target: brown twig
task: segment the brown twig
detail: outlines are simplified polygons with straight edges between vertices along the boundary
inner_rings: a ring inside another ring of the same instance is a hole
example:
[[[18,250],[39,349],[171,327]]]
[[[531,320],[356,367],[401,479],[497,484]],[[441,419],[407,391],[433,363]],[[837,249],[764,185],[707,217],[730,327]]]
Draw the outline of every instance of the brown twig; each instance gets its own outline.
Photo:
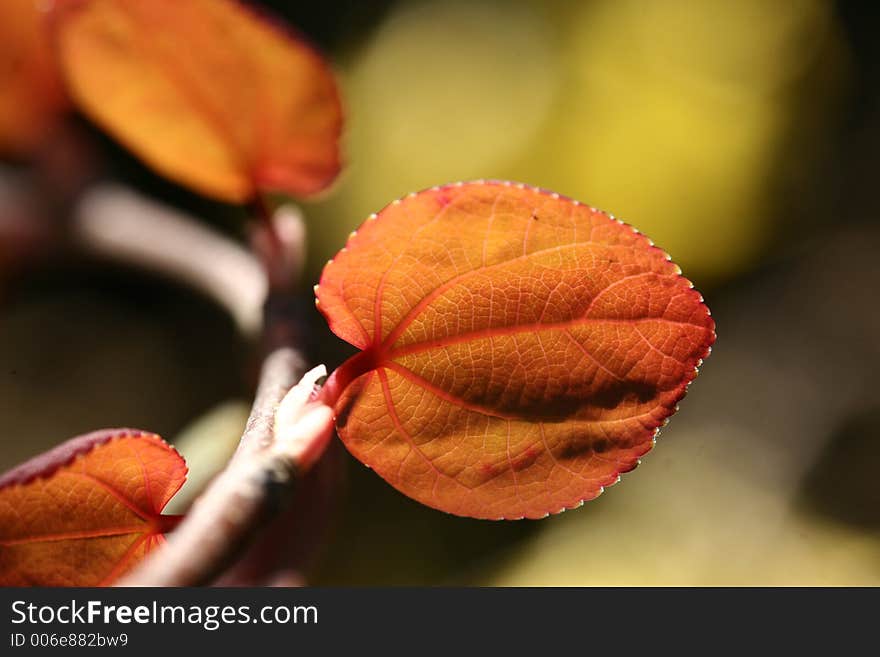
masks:
[[[278,513],[290,501],[297,476],[309,468],[328,442],[333,429],[331,408],[310,399],[315,383],[325,372],[323,366],[311,370],[294,386],[304,367],[302,358],[292,349],[282,348],[272,353],[265,362],[254,406],[238,450],[227,467],[212,483],[161,548],[155,551],[131,573],[117,584],[121,586],[196,586],[210,583],[239,557],[259,529]]]
[[[79,244],[92,253],[157,272],[190,285],[217,301],[230,313],[244,335],[255,337],[262,329],[263,308],[268,292],[268,280],[263,266],[253,254],[238,244],[179,211],[165,206],[118,185],[96,185],[83,195],[74,214],[72,231]]]
[[[312,396],[317,380],[326,373],[322,365],[304,374],[305,360],[296,347],[298,331],[288,326],[290,317],[270,311],[288,296],[302,266],[305,234],[302,218],[296,208],[283,207],[258,228],[253,237],[254,254],[177,211],[118,187],[105,185],[91,189],[81,200],[75,213],[73,232],[80,244],[96,254],[134,264],[195,286],[222,304],[237,321],[243,333],[253,338],[260,334],[270,350],[263,363],[256,397],[238,448],[225,469],[211,482],[166,542],[117,584],[121,586],[193,586],[209,584],[247,552],[247,547],[292,499],[295,483],[322,454],[333,432],[332,408]]]
[[[0,164],[0,265],[5,268],[12,264],[28,265],[33,260],[51,253],[56,247],[60,231],[44,201],[36,189],[32,177]]]
[[[343,495],[345,466],[343,445],[331,443],[309,472],[298,478],[294,498],[289,506],[262,529],[259,536],[237,562],[229,568],[213,583],[217,586],[305,586],[308,582],[307,575],[313,572],[329,542],[336,520],[335,510]]]
[[[305,258],[305,226],[300,210],[295,206],[287,204],[278,207],[272,215],[265,214],[260,215],[260,219],[252,225],[250,239],[253,252],[263,261],[269,280],[270,289],[277,294],[290,294],[301,276]],[[269,212],[268,206],[262,203],[257,206],[264,213]]]

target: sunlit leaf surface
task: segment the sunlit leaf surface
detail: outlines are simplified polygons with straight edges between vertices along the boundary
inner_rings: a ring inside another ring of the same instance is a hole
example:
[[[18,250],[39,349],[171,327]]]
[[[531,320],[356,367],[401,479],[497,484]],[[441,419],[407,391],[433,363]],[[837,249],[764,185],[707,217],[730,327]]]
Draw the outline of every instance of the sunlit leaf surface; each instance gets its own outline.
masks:
[[[36,0],[3,0],[0,4],[0,155],[26,155],[49,137],[62,111],[66,108],[67,100],[58,76],[45,14]]]
[[[96,586],[110,583],[129,569],[164,540],[163,534],[176,524],[178,517],[161,515],[161,511],[186,479],[186,466],[179,454],[156,435],[130,429],[113,429],[95,432],[73,439],[25,463],[0,477],[0,586]]]
[[[324,393],[337,401],[337,431],[351,452],[399,490],[426,504],[455,514],[487,518],[538,518],[596,497],[652,447],[656,431],[673,412],[714,339],[714,323],[702,299],[667,256],[637,231],[599,211],[553,193],[508,183],[479,182],[435,188],[396,202],[368,220],[325,269],[317,291],[318,303],[335,333],[363,351],[343,365],[329,381]]]
[[[296,195],[312,195],[330,184],[340,169],[338,142],[341,126],[341,109],[333,74],[317,52],[291,33],[232,0],[76,0],[63,5],[59,15],[59,45],[67,81],[80,108],[159,172],[204,194],[226,201],[243,202],[260,190],[277,190]]]

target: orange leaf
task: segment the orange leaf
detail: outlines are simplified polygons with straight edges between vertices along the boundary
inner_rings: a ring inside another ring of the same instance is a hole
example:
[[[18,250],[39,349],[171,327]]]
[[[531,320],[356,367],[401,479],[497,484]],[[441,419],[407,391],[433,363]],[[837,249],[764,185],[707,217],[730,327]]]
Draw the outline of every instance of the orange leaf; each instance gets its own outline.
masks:
[[[34,0],[3,0],[0,4],[0,155],[25,155],[38,147],[51,131],[67,104],[56,67],[44,14]]]
[[[206,195],[232,202],[246,202],[258,191],[276,190],[298,195],[309,195],[324,189],[336,176],[340,167],[338,144],[342,121],[340,103],[334,78],[327,64],[309,45],[232,0],[65,0],[58,17],[59,41],[65,75],[77,104],[93,119],[159,172]]]
[[[451,513],[482,518],[539,518],[595,498],[652,447],[656,431],[673,412],[714,340],[714,323],[701,297],[667,256],[637,231],[599,211],[553,193],[508,183],[478,182],[435,188],[397,201],[369,219],[324,270],[317,292],[318,303],[335,334],[364,350],[336,370],[323,393],[336,403],[338,433],[350,451],[398,489],[425,504]]]
[[[187,470],[183,458],[157,435],[130,429],[108,429],[75,438],[17,467],[0,478],[0,586],[98,586],[114,581],[164,540],[163,534],[177,524],[179,517],[160,515],[163,508],[184,482]]]

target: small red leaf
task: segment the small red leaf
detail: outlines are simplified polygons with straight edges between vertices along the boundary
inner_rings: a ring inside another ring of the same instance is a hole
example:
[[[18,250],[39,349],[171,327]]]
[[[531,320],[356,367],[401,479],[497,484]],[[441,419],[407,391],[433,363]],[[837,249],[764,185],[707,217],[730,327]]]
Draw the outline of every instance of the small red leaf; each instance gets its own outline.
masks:
[[[0,586],[98,586],[114,581],[164,540],[163,535],[177,524],[179,517],[161,515],[161,511],[186,479],[186,466],[180,455],[157,435],[132,429],[108,429],[74,438],[0,476]]]
[[[702,299],[667,256],[634,229],[597,210],[553,193],[508,183],[478,182],[435,188],[408,197],[371,216],[324,271],[317,292],[319,306],[335,334],[363,350],[334,372],[323,393],[336,403],[338,433],[350,451],[399,490],[427,505],[456,514],[484,518],[539,518],[596,497],[652,447],[656,431],[673,412],[714,340],[714,323]]]

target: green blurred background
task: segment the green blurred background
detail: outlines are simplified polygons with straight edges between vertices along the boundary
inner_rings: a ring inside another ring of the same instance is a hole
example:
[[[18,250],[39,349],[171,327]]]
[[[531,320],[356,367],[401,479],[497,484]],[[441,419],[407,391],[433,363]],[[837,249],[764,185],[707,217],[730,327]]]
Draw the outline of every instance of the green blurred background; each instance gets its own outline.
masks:
[[[344,174],[328,193],[304,206],[311,238],[301,314],[313,358],[334,367],[349,353],[312,309],[310,291],[323,265],[367,215],[410,191],[456,180],[499,177],[546,187],[609,211],[645,232],[677,261],[706,298],[718,323],[718,343],[678,413],[638,469],[585,507],[537,522],[489,523],[446,516],[405,498],[348,456],[344,493],[312,581],[318,584],[613,584],[756,585],[880,584],[880,402],[875,379],[880,367],[880,273],[877,177],[880,166],[880,23],[868,3],[744,0],[478,0],[278,2],[268,4],[327,52],[340,76],[347,116]],[[192,448],[189,461],[221,459],[241,430],[253,377],[252,353],[223,312],[191,291],[143,273],[52,254],[4,283],[0,323],[0,471],[76,433],[102,426],[139,425]],[[208,202],[156,177],[79,118],[89,156],[72,147],[74,163],[100,156],[104,178],[112,178],[203,217],[219,229],[239,237],[241,210]],[[1,170],[7,188],[29,175],[27,164],[6,164]]]

